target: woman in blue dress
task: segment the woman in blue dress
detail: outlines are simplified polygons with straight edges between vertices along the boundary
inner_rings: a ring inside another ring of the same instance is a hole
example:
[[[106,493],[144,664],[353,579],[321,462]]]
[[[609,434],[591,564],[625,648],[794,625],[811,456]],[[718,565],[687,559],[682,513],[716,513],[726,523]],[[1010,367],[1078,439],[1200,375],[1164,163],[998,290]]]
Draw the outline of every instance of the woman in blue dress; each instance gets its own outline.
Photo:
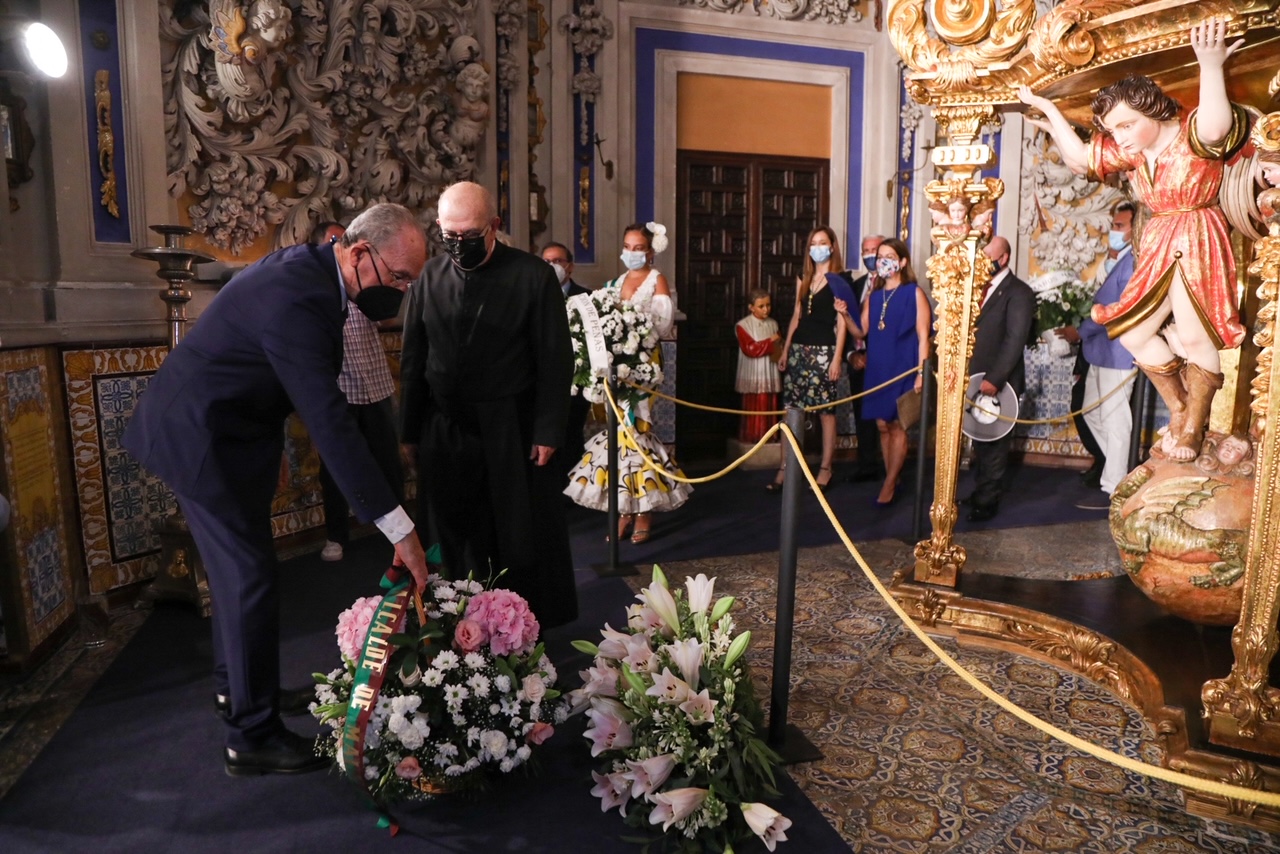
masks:
[[[873,388],[919,365],[928,358],[931,317],[929,301],[917,284],[905,242],[891,237],[878,247],[873,289],[861,305],[861,324],[855,323],[843,301],[837,302],[836,309],[850,333],[867,341],[867,359],[864,388]],[[894,501],[898,482],[907,454],[907,434],[897,416],[897,399],[909,390],[921,391],[922,374],[916,373],[869,394],[863,399],[863,417],[876,420],[887,475],[875,502],[886,507]]]

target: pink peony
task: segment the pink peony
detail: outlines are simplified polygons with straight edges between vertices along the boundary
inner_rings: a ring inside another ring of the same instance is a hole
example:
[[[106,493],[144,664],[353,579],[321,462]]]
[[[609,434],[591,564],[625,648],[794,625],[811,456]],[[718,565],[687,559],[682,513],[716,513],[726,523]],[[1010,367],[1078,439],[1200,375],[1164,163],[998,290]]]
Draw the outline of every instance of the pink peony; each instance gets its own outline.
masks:
[[[536,722],[525,736],[526,742],[535,745],[539,745],[546,741],[554,732],[554,728],[551,724],[544,722]]]
[[[523,598],[511,591],[499,589],[481,592],[470,599],[467,604],[465,618],[476,622],[482,627],[488,636],[492,654],[502,656],[514,652],[525,654],[533,650],[536,644],[540,629],[538,622]]]
[[[456,646],[464,652],[474,652],[488,640],[487,634],[481,624],[471,619],[463,619],[456,625],[454,640]]]
[[[398,763],[395,769],[395,774],[402,779],[411,780],[416,779],[423,773],[419,762],[417,758],[411,755],[406,757]]]
[[[383,597],[373,596],[359,599],[348,609],[340,614],[335,632],[339,649],[343,657],[352,661],[358,660],[364,644],[373,617]]]

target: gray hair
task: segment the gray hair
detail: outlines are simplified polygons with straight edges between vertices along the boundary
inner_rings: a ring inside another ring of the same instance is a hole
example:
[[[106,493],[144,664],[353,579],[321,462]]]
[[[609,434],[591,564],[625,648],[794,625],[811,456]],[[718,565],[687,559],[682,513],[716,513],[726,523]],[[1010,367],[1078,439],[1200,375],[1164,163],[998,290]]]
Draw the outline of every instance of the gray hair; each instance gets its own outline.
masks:
[[[352,221],[339,241],[344,246],[349,246],[360,240],[365,240],[377,247],[383,247],[395,243],[407,231],[416,230],[422,232],[422,226],[415,215],[407,208],[401,205],[392,203],[379,203],[368,208]]]

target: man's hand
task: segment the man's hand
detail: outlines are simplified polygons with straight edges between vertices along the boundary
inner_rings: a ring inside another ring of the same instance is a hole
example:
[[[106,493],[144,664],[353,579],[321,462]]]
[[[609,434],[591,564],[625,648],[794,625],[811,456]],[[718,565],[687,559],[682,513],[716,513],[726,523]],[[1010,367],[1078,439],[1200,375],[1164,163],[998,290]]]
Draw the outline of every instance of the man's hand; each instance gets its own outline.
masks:
[[[533,445],[529,459],[535,462],[536,466],[544,466],[549,462],[556,449],[553,446]]]
[[[981,383],[979,390],[982,395],[995,396],[999,391],[995,385],[984,379]]]
[[[396,556],[396,564],[404,566],[412,574],[419,589],[425,591],[429,571],[422,546],[415,529],[394,545]]]
[[[1075,326],[1064,326],[1053,330],[1056,334],[1071,344],[1078,344],[1081,340],[1078,330]]]

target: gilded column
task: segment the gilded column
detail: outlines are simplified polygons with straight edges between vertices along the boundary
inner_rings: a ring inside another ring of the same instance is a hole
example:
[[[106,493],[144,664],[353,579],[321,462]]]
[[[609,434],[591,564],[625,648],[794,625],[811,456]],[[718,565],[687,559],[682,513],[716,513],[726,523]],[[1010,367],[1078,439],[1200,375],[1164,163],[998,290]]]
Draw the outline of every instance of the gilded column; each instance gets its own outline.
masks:
[[[1280,361],[1274,358],[1277,302],[1280,297],[1280,190],[1274,187],[1280,183],[1280,113],[1270,113],[1257,122],[1252,134],[1266,178],[1273,186],[1260,195],[1257,203],[1268,225],[1268,234],[1257,242],[1251,272],[1261,278],[1258,294],[1261,304],[1256,320],[1254,341],[1260,348],[1252,391],[1257,441],[1257,467],[1241,614],[1231,636],[1235,662],[1227,678],[1207,681],[1202,689],[1203,712],[1213,743],[1275,753],[1280,747],[1280,691],[1269,685],[1268,670],[1280,643],[1276,629],[1280,605],[1280,438],[1270,425],[1280,422],[1280,396],[1272,393],[1280,384]]]

